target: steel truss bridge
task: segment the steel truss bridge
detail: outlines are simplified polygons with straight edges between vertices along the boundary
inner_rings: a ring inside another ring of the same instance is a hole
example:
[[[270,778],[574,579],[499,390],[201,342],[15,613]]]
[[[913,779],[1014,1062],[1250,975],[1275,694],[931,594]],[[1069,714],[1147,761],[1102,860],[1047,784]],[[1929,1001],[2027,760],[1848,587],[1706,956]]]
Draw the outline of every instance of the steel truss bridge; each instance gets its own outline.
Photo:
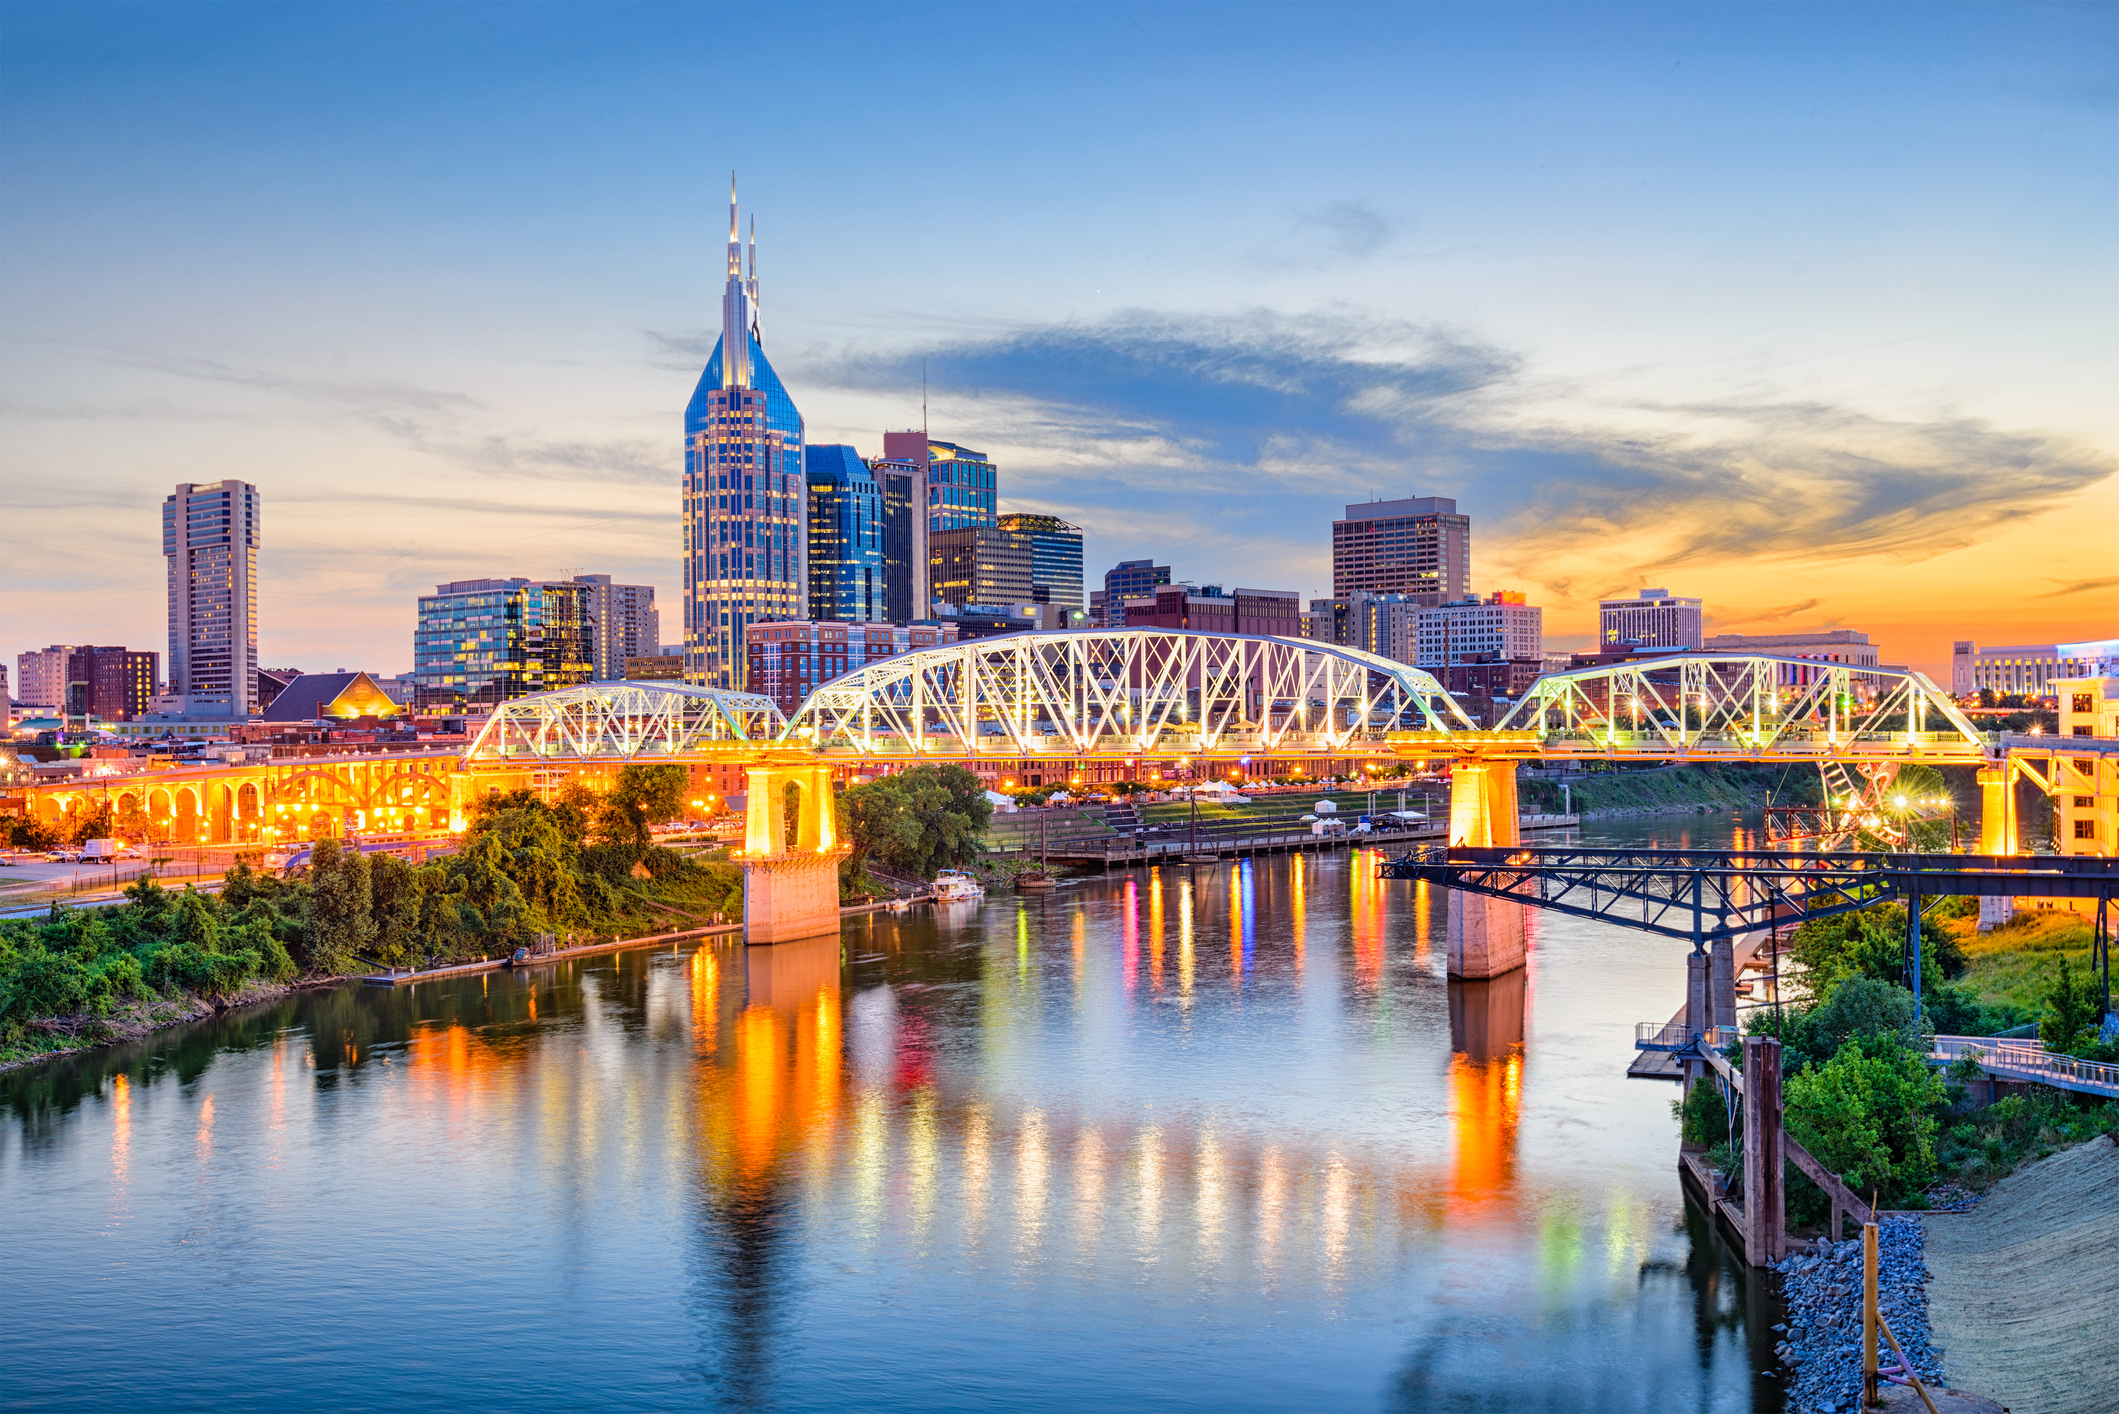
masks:
[[[562,774],[600,777],[631,761],[668,761],[721,770],[721,790],[738,791],[742,764],[820,757],[854,771],[929,761],[961,762],[1000,783],[1242,774],[1267,777],[1336,774],[1396,763],[1504,768],[1511,762],[1808,762],[1822,773],[1836,826],[1824,846],[1887,823],[1886,802],[1900,767],[1913,762],[1998,767],[2059,799],[2074,791],[2119,796],[2119,743],[1985,737],[1925,675],[1791,658],[1687,652],[1542,676],[1493,728],[1478,727],[1429,672],[1353,648],[1293,639],[1160,629],[1015,633],[903,654],[822,684],[789,715],[765,696],[665,682],[590,683],[514,700],[500,706],[454,761],[448,801],[421,799],[435,818],[457,819],[468,795],[512,784],[550,784]],[[166,772],[173,790],[146,797],[148,814],[167,808],[170,835],[244,836],[198,823],[213,812],[207,794],[274,769],[254,763]],[[82,807],[97,790],[75,781],[29,785],[27,805],[48,819]],[[331,809],[373,813],[363,786],[351,783]],[[1985,847],[2013,849],[2013,823]],[[1995,786],[1988,800],[1999,815],[2008,792]],[[2109,837],[2083,851],[2109,855]]]

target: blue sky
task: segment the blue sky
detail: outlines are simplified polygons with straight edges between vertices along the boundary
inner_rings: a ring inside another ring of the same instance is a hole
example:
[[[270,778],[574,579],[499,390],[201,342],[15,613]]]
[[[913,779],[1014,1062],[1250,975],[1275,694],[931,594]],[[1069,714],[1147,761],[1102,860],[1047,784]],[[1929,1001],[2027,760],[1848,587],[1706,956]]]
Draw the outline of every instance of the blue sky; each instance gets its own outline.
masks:
[[[2109,634],[2119,615],[2113,352],[2118,13],[2114,6],[150,6],[0,8],[0,462],[7,484],[5,654],[59,640],[162,646],[158,503],[176,480],[253,479],[267,495],[262,646],[273,664],[407,668],[414,595],[444,578],[591,570],[676,588],[681,410],[714,329],[728,170],[759,223],[765,341],[818,440],[879,451],[882,428],[916,424],[923,364],[936,432],[1000,460],[1004,503],[1082,522],[1091,570],[1150,554],[1186,578],[1326,593],[1337,508],[1372,495],[1454,494],[1475,517],[1474,587],[1528,589],[1557,641],[1587,632],[1596,596],[1656,584],[1703,595],[1724,628],[1866,627],[1893,661],[1940,663],[1957,636],[1990,642]]]

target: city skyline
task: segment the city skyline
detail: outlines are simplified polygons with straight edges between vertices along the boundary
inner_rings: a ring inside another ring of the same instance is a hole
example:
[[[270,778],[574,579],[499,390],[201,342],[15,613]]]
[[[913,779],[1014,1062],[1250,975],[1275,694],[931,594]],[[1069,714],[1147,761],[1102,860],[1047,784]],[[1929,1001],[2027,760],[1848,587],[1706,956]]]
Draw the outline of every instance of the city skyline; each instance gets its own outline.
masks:
[[[1330,525],[1347,501],[1452,496],[1478,524],[1469,587],[1528,591],[1555,642],[1588,646],[1599,600],[1658,584],[1705,599],[1710,633],[1852,628],[1941,681],[1954,639],[2001,643],[2108,638],[2119,606],[2107,545],[2119,512],[2113,479],[2111,193],[2099,177],[2112,120],[2091,94],[2109,12],[1968,7],[1911,27],[1882,9],[1685,11],[1358,12],[1321,8],[1335,43],[1262,41],[1233,10],[1181,37],[1168,11],[1140,10],[1133,57],[1086,51],[1050,13],[835,12],[829,37],[768,14],[760,43],[776,63],[805,42],[824,76],[885,67],[902,52],[1007,62],[1021,82],[986,102],[979,134],[930,115],[766,106],[707,125],[647,91],[691,17],[618,7],[487,27],[459,16],[138,11],[137,50],[83,12],[19,9],[6,20],[17,69],[0,111],[17,134],[6,215],[11,597],[18,644],[161,642],[152,510],[172,481],[247,480],[273,501],[275,529],[260,565],[260,661],[408,669],[414,603],[434,582],[595,570],[678,594],[679,467],[667,428],[712,344],[718,181],[733,164],[773,224],[776,359],[815,440],[881,454],[883,430],[913,423],[925,368],[933,437],[984,449],[1005,471],[999,508],[1083,525],[1091,573],[1131,557],[1182,564],[1187,578],[1329,593]],[[1190,125],[1182,106],[1270,68],[1312,78],[1327,59],[1362,70],[1396,60],[1435,72],[1420,85],[1333,83],[1279,133],[1219,97]],[[924,141],[966,220],[847,224],[834,211],[887,207],[905,172],[880,154]],[[423,96],[437,64],[469,66],[464,104]],[[1038,125],[1060,83],[1077,85],[1063,135]],[[1141,65],[1176,60],[1166,86],[1141,93]],[[1416,157],[1396,137],[1418,129],[1450,139]],[[433,136],[431,156],[395,150],[408,130]],[[1137,155],[1123,141],[1143,124],[1162,138]]]

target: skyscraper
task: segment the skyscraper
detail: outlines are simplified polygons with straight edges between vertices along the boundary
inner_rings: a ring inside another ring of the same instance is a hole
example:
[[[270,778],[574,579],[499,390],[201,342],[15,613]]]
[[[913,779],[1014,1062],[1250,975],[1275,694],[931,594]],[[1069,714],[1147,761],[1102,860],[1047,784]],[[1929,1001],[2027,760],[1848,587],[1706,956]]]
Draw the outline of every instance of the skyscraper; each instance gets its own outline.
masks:
[[[1346,506],[1346,517],[1333,523],[1333,596],[1339,599],[1356,592],[1405,594],[1420,597],[1430,606],[1468,594],[1470,518],[1457,513],[1454,499],[1427,497]]]
[[[747,675],[744,629],[752,621],[798,619],[808,611],[807,516],[802,417],[764,354],[758,331],[757,248],[753,231],[746,279],[732,177],[726,280],[722,304],[722,332],[685,413],[684,604],[686,675],[690,682],[742,690]]]
[[[1672,596],[1666,588],[1642,589],[1635,599],[1600,600],[1600,645],[1608,649],[1628,646],[1700,649],[1703,642],[1703,601],[1695,597]]]
[[[852,446],[835,444],[805,447],[804,456],[808,498],[809,576],[809,618],[813,620],[868,623],[884,621],[888,616],[886,576],[884,495],[876,477]]]
[[[652,586],[616,584],[609,575],[576,575],[575,582],[591,586],[587,608],[593,621],[592,656],[594,678],[599,681],[618,681],[626,678],[626,663],[629,658],[656,656],[659,652],[659,615]]]
[[[1031,602],[1052,604],[1075,610],[1083,609],[1082,528],[1050,515],[1016,513],[997,517],[996,525],[1003,530],[1027,536],[1030,544],[1032,593]]]
[[[1171,583],[1171,566],[1156,565],[1149,559],[1121,561],[1105,574],[1101,617],[1094,619],[1098,627],[1124,628],[1124,604],[1130,598],[1152,598],[1158,586]]]
[[[886,461],[919,469],[925,484],[929,531],[938,531],[994,525],[997,515],[997,468],[984,453],[954,444],[934,440],[923,430],[884,432]]]
[[[163,505],[162,537],[168,575],[168,694],[180,698],[184,715],[247,718],[254,708],[258,662],[256,589],[261,507],[256,487],[230,478],[213,484],[181,483]]]
[[[1028,533],[987,525],[929,531],[929,579],[933,601],[961,608],[969,604],[995,606],[1034,603],[1033,544]]]

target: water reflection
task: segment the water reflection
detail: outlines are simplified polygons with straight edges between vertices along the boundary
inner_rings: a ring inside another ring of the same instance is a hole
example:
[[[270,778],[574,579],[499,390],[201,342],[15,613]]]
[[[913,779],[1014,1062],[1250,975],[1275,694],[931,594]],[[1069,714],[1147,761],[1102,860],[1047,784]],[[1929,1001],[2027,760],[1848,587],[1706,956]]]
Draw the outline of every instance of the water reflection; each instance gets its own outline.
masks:
[[[1376,880],[1368,860],[1343,855],[1165,869],[937,915],[855,919],[842,937],[797,944],[666,949],[404,989],[317,992],[1,1082],[0,1211],[41,1215],[0,1260],[29,1317],[0,1340],[0,1360],[45,1340],[40,1407],[77,1402],[159,1360],[249,1370],[241,1340],[303,1342],[307,1400],[416,1406],[444,1401],[399,1363],[363,1354],[405,1331],[479,1312],[481,1339],[460,1353],[467,1375],[508,1380],[523,1407],[932,1408],[1148,1403],[1200,1408],[1775,1408],[1751,1377],[1771,1312],[1703,1230],[1687,1229],[1668,1163],[1667,1092],[1626,1088],[1603,987],[1681,989],[1681,971],[1582,925],[1541,931],[1532,972],[1465,984],[1441,977],[1446,896]],[[216,1241],[257,1251],[212,1318],[173,1309],[153,1351],[99,1334],[55,1274],[97,1239],[124,1244],[93,1300],[105,1307],[198,1283],[197,1248],[172,1243],[170,1160],[182,1155],[218,1224]],[[302,1240],[312,1195],[331,1194],[330,1291],[388,1292],[388,1300],[326,1302],[262,1254]],[[266,1406],[285,1389],[264,1373],[237,1378],[216,1407]]]

